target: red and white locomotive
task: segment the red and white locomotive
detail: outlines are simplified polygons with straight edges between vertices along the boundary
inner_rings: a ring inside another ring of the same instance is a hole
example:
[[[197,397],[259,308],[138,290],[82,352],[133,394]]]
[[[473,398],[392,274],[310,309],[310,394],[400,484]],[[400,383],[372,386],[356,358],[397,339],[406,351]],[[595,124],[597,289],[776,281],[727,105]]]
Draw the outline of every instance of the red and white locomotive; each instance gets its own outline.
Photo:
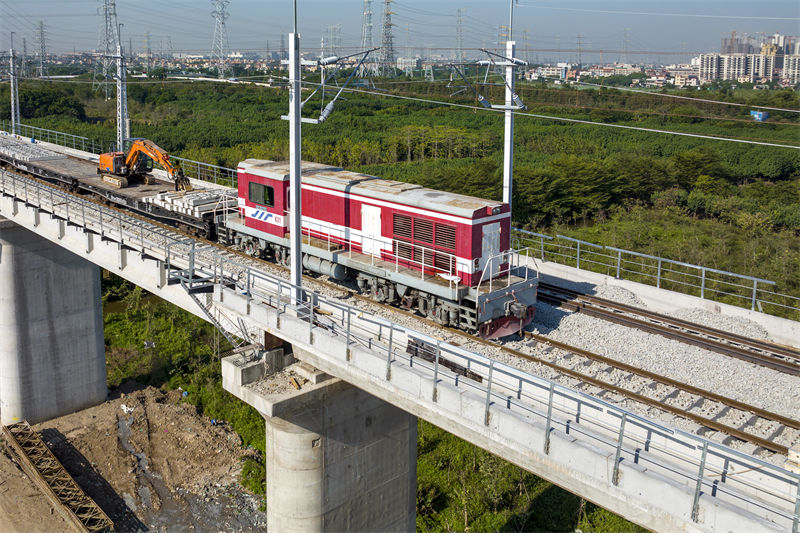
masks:
[[[417,185],[383,179],[316,163],[302,162],[302,194],[303,264],[306,269],[342,280],[352,275],[361,291],[370,293],[376,300],[397,303],[431,318],[442,324],[478,332],[485,337],[494,338],[515,332],[532,321],[538,286],[538,274],[518,262],[519,256],[510,250],[511,215],[507,204],[424,188]],[[238,164],[238,214],[226,218],[220,237],[255,256],[271,258],[288,264],[289,163],[249,159]]]

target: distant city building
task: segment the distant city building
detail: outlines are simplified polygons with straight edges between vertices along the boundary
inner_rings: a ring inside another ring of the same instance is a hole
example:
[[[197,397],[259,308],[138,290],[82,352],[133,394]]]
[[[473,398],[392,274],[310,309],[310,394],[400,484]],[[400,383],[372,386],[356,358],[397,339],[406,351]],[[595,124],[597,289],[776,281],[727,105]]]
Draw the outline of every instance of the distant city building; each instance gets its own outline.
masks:
[[[701,54],[699,58],[699,78],[702,83],[718,80],[733,80],[743,82],[770,81],[774,80],[775,60],[775,55],[751,54]]]
[[[784,65],[782,78],[792,85],[800,83],[800,54],[796,54],[790,55],[784,57]]]

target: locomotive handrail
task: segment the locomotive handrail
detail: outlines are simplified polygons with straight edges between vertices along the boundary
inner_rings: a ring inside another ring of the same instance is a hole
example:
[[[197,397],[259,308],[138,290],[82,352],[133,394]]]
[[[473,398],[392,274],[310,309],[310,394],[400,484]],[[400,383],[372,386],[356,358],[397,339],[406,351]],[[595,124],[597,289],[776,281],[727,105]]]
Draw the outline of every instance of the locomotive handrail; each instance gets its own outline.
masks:
[[[493,265],[495,260],[501,260],[505,257],[507,260],[498,264],[501,267],[507,264],[506,268],[498,271],[497,276],[490,276],[488,279],[489,287],[487,293],[491,293],[494,280],[507,276],[507,287],[511,286],[513,271],[519,272],[519,268],[524,271],[524,277],[520,276],[523,282],[528,281],[530,270],[527,265],[520,264],[523,251],[527,261],[533,261],[534,266],[536,266],[535,258],[531,258],[528,252],[530,248],[526,247],[521,249],[510,249],[491,256],[489,258],[484,265],[479,282],[476,287],[476,310],[480,304],[480,298],[481,288],[488,268]],[[514,266],[514,259],[518,260],[518,264]],[[537,279],[539,277],[538,270],[535,270]]]

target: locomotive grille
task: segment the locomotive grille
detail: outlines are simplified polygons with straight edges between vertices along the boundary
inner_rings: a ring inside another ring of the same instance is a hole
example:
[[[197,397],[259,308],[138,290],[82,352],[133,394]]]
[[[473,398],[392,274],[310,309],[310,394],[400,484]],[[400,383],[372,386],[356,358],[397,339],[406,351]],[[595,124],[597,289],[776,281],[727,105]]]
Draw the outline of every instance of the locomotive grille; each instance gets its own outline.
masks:
[[[456,228],[452,226],[440,224],[437,223],[435,228],[436,244],[437,247],[455,251],[456,247]]]
[[[411,240],[412,238],[412,220],[410,216],[395,213],[393,216],[393,230],[395,238],[401,238]]]
[[[414,240],[420,242],[428,244],[434,244],[433,233],[433,223],[430,221],[422,219],[414,219]]]

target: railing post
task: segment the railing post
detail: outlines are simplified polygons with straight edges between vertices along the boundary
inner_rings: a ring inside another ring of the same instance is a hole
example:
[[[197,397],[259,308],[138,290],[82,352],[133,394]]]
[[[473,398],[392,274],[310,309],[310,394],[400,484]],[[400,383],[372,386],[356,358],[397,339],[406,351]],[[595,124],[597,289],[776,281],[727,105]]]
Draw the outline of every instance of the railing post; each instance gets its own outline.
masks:
[[[704,299],[705,282],[706,278],[706,272],[705,268],[701,268],[701,294],[699,298]]]
[[[623,440],[624,430],[626,422],[627,416],[627,412],[623,412],[618,436],[618,440],[615,457],[614,467],[612,477],[612,482],[616,487],[619,483],[619,468],[622,448],[623,444]]]
[[[347,315],[346,338],[346,360],[350,361],[350,355],[351,333],[351,320],[352,312],[350,308],[347,308]]]
[[[441,351],[441,341],[437,339],[436,347],[436,351],[434,368],[433,387],[432,401],[437,403],[438,397],[438,392],[437,388],[438,378],[439,363]]]
[[[545,433],[544,452],[545,454],[549,454],[550,448],[550,437],[552,422],[552,411],[554,395],[554,383],[550,381],[549,394],[547,416]]]
[[[494,360],[490,362],[488,377],[487,382],[487,392],[485,406],[485,416],[484,423],[487,427],[489,425],[490,417],[491,392],[492,378],[493,374]]]
[[[390,323],[389,339],[387,360],[386,373],[386,381],[390,380],[391,372],[391,366],[393,347],[393,337],[394,323]]]
[[[657,288],[660,288],[661,275],[662,269],[662,259],[660,258],[658,259],[657,276]]]
[[[621,250],[618,250],[617,264],[616,267],[616,279],[620,279],[621,259]]]
[[[189,287],[191,288],[193,283],[195,263],[195,242],[193,239],[190,253],[189,270]],[[249,276],[249,269],[248,274]]]
[[[704,441],[703,446],[695,491],[691,516],[693,520],[696,524],[699,520],[699,500],[702,487],[702,483],[708,447],[708,441]]]
[[[315,292],[307,292],[308,296],[309,304],[309,342],[313,345],[313,336],[314,314],[314,308]]]
[[[751,306],[751,310],[755,311],[757,294],[757,288],[758,280],[754,280],[753,285],[752,297]]]
[[[577,243],[577,255],[576,268],[579,269],[580,269],[580,246],[581,244],[579,240]]]
[[[540,237],[540,246],[541,258],[543,262],[545,260],[544,251],[544,237]]]
[[[798,529],[800,526],[800,479],[798,479],[797,488],[796,498],[795,502],[794,515],[792,529],[792,533],[798,533]]]

